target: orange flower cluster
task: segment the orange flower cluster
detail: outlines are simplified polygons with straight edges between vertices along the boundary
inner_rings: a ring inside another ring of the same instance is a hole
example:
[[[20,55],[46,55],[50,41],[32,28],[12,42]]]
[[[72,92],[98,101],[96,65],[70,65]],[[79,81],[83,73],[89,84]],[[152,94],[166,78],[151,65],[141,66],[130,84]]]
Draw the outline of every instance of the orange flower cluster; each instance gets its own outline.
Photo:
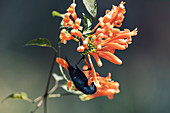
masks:
[[[68,11],[64,16],[62,21],[64,22],[63,25],[63,26],[67,28],[68,27],[74,28],[71,30],[71,35],[69,32],[68,33],[66,29],[62,29],[61,32],[60,36],[59,36],[61,40],[62,43],[66,44],[67,40],[71,40],[72,39],[76,41],[80,41],[73,36],[77,36],[80,37],[83,41],[83,38],[82,33],[78,30],[82,30],[82,26],[80,26],[81,22],[81,19],[76,17],[78,16],[77,15],[75,11],[76,4],[74,3],[73,2],[67,10]],[[74,21],[70,18],[70,14],[71,16],[74,20]]]
[[[130,45],[132,40],[131,36],[135,36],[137,33],[137,29],[131,32],[127,29],[123,30],[125,31],[121,31],[117,28],[113,28],[116,26],[116,27],[120,27],[122,25],[121,21],[122,22],[124,18],[125,9],[124,4],[126,2],[121,2],[119,6],[118,7],[113,5],[111,11],[109,10],[106,11],[106,15],[104,17],[100,17],[99,19],[99,23],[97,25],[93,30],[93,32],[96,28],[96,31],[92,36],[93,41],[91,43],[96,47],[91,51],[89,51],[89,55],[90,53],[95,59],[99,67],[103,66],[102,65],[102,63],[99,57],[101,57],[110,61],[111,62],[119,65],[123,63],[122,62],[118,57],[114,55],[115,51],[115,49],[120,50],[125,50],[128,46],[129,43]],[[83,47],[81,46],[78,47],[78,51],[81,52],[82,52],[83,49],[82,48],[86,46],[87,44],[88,43],[83,43]],[[89,40],[88,38],[87,40]],[[80,47],[81,49],[79,49]]]
[[[101,57],[115,64],[119,64],[118,65],[122,64],[122,61],[115,55],[115,50],[126,50],[124,49],[128,48],[128,44],[131,44],[132,38],[131,36],[135,36],[137,33],[137,29],[136,29],[131,32],[127,29],[124,29],[124,31],[121,31],[117,28],[114,27],[121,27],[125,12],[125,8],[124,6],[125,2],[121,2],[119,6],[118,7],[113,5],[111,10],[107,10],[105,16],[99,18],[99,22],[93,30],[92,29],[93,34],[87,37],[83,37],[82,32],[79,30],[82,30],[82,26],[80,26],[81,20],[82,19],[77,18],[77,13],[76,15],[75,8],[76,4],[74,3],[67,9],[68,13],[66,13],[63,19],[64,24],[63,25],[64,27],[68,27],[69,25],[72,29],[73,28],[70,33],[66,32],[66,29],[62,29],[60,36],[61,42],[65,44],[67,41],[72,39],[76,41],[81,41],[74,37],[75,36],[80,37],[83,43],[78,48],[77,46],[77,51],[87,55],[88,54],[92,55],[95,59],[99,67],[103,66],[102,65],[102,63],[99,57]],[[75,22],[72,22],[74,21],[70,19],[70,15],[71,15]]]
[[[98,28],[95,35],[93,35],[93,43],[96,47],[97,48],[92,51],[93,52],[89,52],[95,59],[99,67],[103,66],[102,65],[102,63],[99,57],[99,56],[110,61],[111,62],[118,65],[122,64],[122,62],[118,57],[114,55],[116,49],[119,50],[125,50],[128,46],[128,44],[130,44],[132,40],[131,36],[132,36],[136,35],[137,31],[137,29],[131,32],[127,29],[123,30],[125,31],[120,31],[120,30],[116,28],[108,29],[110,30],[106,29]],[[109,31],[109,35],[105,35],[108,33]]]
[[[102,77],[96,72],[95,71],[95,70],[91,61],[91,59],[89,55],[88,57],[90,64],[91,65],[88,64],[83,67],[83,70],[87,70],[90,65],[91,68],[91,70],[89,71],[83,71],[83,72],[86,76],[88,79],[88,83],[89,85],[94,81],[97,88],[97,90],[95,94],[91,95],[83,95],[84,100],[89,100],[99,96],[106,96],[110,99],[113,99],[113,95],[120,92],[119,87],[119,83],[117,82],[112,81],[111,78],[111,73],[109,73],[107,77]],[[56,61],[66,69],[68,70],[67,68],[68,64],[67,63],[64,59],[60,58],[57,58]],[[67,89],[69,90],[70,86],[71,88],[72,83],[73,82],[69,81],[67,83]],[[78,90],[74,87],[75,89],[73,90]],[[87,63],[86,59],[85,62]]]
[[[60,36],[61,42],[65,44],[67,41],[72,39],[78,42],[82,41],[82,45],[79,45],[79,47],[77,47],[77,51],[82,53],[82,55],[88,55],[88,63],[85,59],[85,61],[88,67],[92,67],[90,71],[83,71],[83,72],[86,76],[88,78],[88,82],[89,86],[93,81],[97,89],[96,93],[92,95],[85,95],[85,100],[88,100],[98,96],[106,96],[110,99],[112,99],[114,94],[120,92],[119,89],[119,83],[111,80],[111,74],[110,74],[106,77],[102,77],[96,72],[91,60],[90,55],[92,55],[97,63],[97,64],[100,68],[102,65],[100,58],[101,57],[113,63],[118,65],[122,64],[122,62],[115,54],[115,50],[124,50],[128,48],[128,44],[131,44],[132,39],[132,35],[133,36],[137,35],[137,28],[132,31],[128,29],[123,29],[125,30],[121,31],[116,27],[121,27],[124,18],[125,10],[125,5],[124,7],[125,2],[121,2],[118,7],[113,5],[111,10],[107,10],[105,15],[104,16],[99,18],[99,22],[94,28],[88,35],[84,35],[82,31],[83,27],[79,25],[81,24],[81,19],[77,18],[77,15],[75,11],[76,4],[75,3],[71,4],[69,8],[67,10],[68,12],[64,15],[63,20],[63,26],[66,27],[66,28],[61,30],[61,32]],[[61,64],[63,67],[67,69],[68,65],[66,61],[65,60],[61,58],[57,58],[57,63]],[[71,86],[72,82],[68,81],[67,88]],[[67,27],[68,28],[71,28],[71,31],[67,31]],[[71,15],[73,19],[70,18]]]
[[[97,88],[97,90],[95,94],[91,95],[87,95],[83,98],[86,100],[87,100],[100,96],[106,96],[110,99],[113,99],[113,95],[120,92],[119,87],[119,83],[117,82],[112,81],[111,78],[111,73],[109,73],[107,77],[103,77],[98,74],[100,73],[95,72],[95,70],[91,60],[90,56],[88,56],[88,60],[90,64],[90,65],[87,62],[88,61],[85,61],[88,66],[84,66],[83,69],[83,70],[87,70],[89,66],[91,67],[91,70],[89,71],[83,71],[86,76],[87,77],[89,81],[88,82],[89,85],[94,81]]]

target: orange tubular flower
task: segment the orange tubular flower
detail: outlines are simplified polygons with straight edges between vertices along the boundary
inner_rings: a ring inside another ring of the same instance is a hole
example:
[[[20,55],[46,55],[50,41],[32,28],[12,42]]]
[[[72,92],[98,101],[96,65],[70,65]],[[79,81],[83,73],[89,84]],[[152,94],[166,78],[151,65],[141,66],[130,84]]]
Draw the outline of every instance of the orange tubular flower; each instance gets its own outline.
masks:
[[[69,16],[70,16],[70,13],[66,13],[63,18],[63,23],[64,21],[63,25],[64,27],[68,27],[69,26],[73,27],[74,22],[71,20]]]
[[[113,28],[115,25],[116,27],[120,27],[122,23],[120,22],[122,22],[124,18],[123,14],[125,13],[125,8],[124,10],[125,7],[124,6],[125,2],[121,2],[119,6],[117,7],[113,5],[113,6],[111,11],[107,10],[106,13],[106,15],[105,16],[100,18],[99,21],[102,28],[104,24],[109,22],[112,26],[113,24]]]
[[[122,64],[122,61],[117,57],[113,54],[107,51],[98,51],[97,54],[99,56],[110,61],[111,62],[119,65]]]
[[[80,27],[81,19],[77,18],[75,21],[75,25],[74,23],[73,29],[78,30],[76,29],[82,30],[83,27],[81,25]]]
[[[66,33],[66,29],[62,29],[60,36],[61,42],[65,44],[66,44],[67,40],[71,40],[72,39],[76,41],[80,41],[78,39],[74,38],[75,37],[71,35],[73,35],[77,36],[77,35],[82,37],[81,32],[77,30],[80,29],[81,31],[82,27],[80,26],[81,20],[82,19],[77,18],[77,15],[75,11],[76,4],[74,3],[73,2],[67,10],[69,12],[65,14],[63,18],[63,23],[64,21],[63,26],[65,27],[69,27],[69,26],[73,28],[73,30],[75,30],[78,32],[74,32],[70,34],[71,33]],[[70,19],[70,14],[72,16],[74,20],[75,21],[74,23],[72,19]]]
[[[73,2],[67,10],[71,15],[75,21],[77,19],[77,15],[75,11],[76,4],[74,3]]]
[[[88,80],[89,84],[94,81],[97,88],[97,92],[95,94],[91,95],[84,95],[79,97],[83,99],[81,100],[89,100],[99,96],[106,96],[110,99],[113,99],[113,95],[120,92],[119,87],[119,83],[117,82],[112,81],[111,78],[111,73],[109,73],[107,77],[102,77],[96,72],[95,71],[90,58],[88,56],[91,68],[91,70],[89,71],[83,71],[86,76],[89,80],[89,82]],[[89,66],[84,66],[83,69],[87,69],[88,67]],[[97,83],[99,85],[96,85],[96,81]]]
[[[71,86],[72,83],[69,79],[67,82],[67,89],[68,91]]]
[[[90,71],[91,75],[88,77],[93,80],[91,81],[95,81],[94,82],[97,87],[100,87],[99,80],[98,82],[97,78],[93,64],[91,60],[90,55],[88,55],[88,58],[90,65],[91,70]],[[90,82],[89,83],[90,85]]]
[[[96,31],[93,35],[92,37],[93,41],[92,40],[93,44],[96,48],[89,52],[95,59],[98,65],[99,66],[103,65],[100,62],[100,58],[96,57],[98,56],[108,60],[111,62],[119,65],[123,63],[122,62],[119,58],[114,55],[116,49],[119,50],[124,50],[128,48],[128,44],[131,44],[132,38],[131,36],[133,36],[137,35],[137,28],[131,32],[127,29],[124,29],[124,31],[120,31],[118,28],[114,28],[114,26],[119,27],[122,25],[122,22],[124,18],[125,8],[124,6],[125,2],[121,2],[119,6],[118,7],[113,5],[112,9],[106,11],[106,15],[104,17],[100,17],[99,20],[99,25],[98,23],[96,28],[95,26]],[[100,28],[97,28],[98,27]],[[93,30],[94,32],[94,29]]]
[[[93,56],[96,61],[98,66],[101,67],[102,65],[102,63],[99,57],[96,53],[91,52],[90,54]]]
[[[82,52],[86,49],[85,48],[84,46],[81,46],[77,47],[77,49],[78,52]]]
[[[60,36],[61,42],[65,44],[67,41],[67,40],[71,40],[72,39],[76,41],[80,41],[78,39],[74,38],[74,36],[78,36],[79,37],[84,41],[82,34],[79,30],[82,30],[83,28],[84,27],[80,26],[81,22],[81,19],[76,17],[78,16],[77,15],[75,11],[76,4],[74,3],[73,2],[67,10],[68,12],[64,15],[63,20],[64,24],[63,22],[63,26],[67,28],[68,27],[69,27],[73,28],[71,32],[70,33],[66,33],[66,30],[64,29],[62,30]],[[73,21],[70,17],[70,15],[72,16],[74,20]]]
[[[71,32],[71,34],[79,37],[83,40],[81,41],[84,41],[82,34],[79,30],[72,29]]]
[[[84,52],[85,49],[88,49],[88,45],[87,45],[89,41],[89,37],[88,36],[85,40],[82,38],[84,41],[83,40],[83,45],[82,45],[78,47],[77,46],[77,51],[80,52]]]
[[[67,40],[71,40],[72,39],[76,41],[78,41],[78,39],[74,38],[70,33],[66,33],[66,29],[62,29],[61,33],[59,37],[60,37],[62,43],[66,44]]]
[[[58,57],[57,59],[56,57],[56,62],[62,66],[68,71],[68,63],[63,59]]]

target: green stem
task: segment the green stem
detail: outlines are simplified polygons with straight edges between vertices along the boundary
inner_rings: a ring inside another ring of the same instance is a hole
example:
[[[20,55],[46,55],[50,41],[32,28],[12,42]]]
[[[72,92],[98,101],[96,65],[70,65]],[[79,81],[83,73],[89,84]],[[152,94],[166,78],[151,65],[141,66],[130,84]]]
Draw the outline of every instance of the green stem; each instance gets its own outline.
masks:
[[[73,0],[73,3],[75,3],[75,0]]]
[[[62,75],[65,80],[68,81],[68,80],[65,74],[64,73],[62,66],[59,64],[59,68]]]
[[[68,81],[68,80],[65,74],[64,73],[62,66],[59,64],[59,68],[62,75],[65,80]],[[59,42],[58,45],[58,55],[60,58],[61,54],[60,49],[61,47]]]

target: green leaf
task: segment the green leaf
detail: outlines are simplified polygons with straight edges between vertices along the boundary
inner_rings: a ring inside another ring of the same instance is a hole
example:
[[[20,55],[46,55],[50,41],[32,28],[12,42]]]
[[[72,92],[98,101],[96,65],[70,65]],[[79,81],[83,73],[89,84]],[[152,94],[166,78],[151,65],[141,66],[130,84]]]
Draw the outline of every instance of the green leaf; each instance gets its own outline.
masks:
[[[97,5],[96,0],[83,0],[83,2],[87,10],[93,17],[94,19],[96,17],[97,13]]]
[[[65,14],[60,14],[60,13],[56,11],[52,11],[52,16],[55,16],[62,17],[63,19],[64,15]]]
[[[93,31],[91,30],[87,29],[83,31],[83,35],[86,35],[91,33]]]
[[[16,92],[18,93],[13,93],[8,96],[4,99],[1,101],[3,102],[8,99],[18,99],[25,100],[31,102],[33,101],[31,100],[30,100],[25,92]]]
[[[85,26],[89,28],[90,27],[92,26],[92,19],[88,16],[83,13],[82,13],[84,18],[84,22],[86,22],[83,24],[87,24]]]
[[[84,17],[83,23],[85,27],[83,32],[83,36],[84,35],[91,33],[91,29],[90,31],[92,24],[92,19],[88,16],[83,13],[83,17]]]
[[[32,45],[44,47],[52,47],[50,41],[48,39],[44,38],[37,38],[39,39],[34,39],[29,41],[26,45],[27,46],[32,46]]]

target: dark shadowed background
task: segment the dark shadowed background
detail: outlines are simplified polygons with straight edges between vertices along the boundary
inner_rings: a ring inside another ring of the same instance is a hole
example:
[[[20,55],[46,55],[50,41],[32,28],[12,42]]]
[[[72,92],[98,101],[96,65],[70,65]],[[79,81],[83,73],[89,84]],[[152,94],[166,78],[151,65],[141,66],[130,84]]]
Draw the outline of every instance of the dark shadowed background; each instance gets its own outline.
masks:
[[[67,112],[76,113],[170,113],[170,54],[169,46],[170,42],[170,0],[124,0],[127,12],[126,11],[125,18],[121,30],[125,28],[132,30],[138,26],[138,35],[133,38],[133,42],[126,51],[117,51],[116,54],[123,62],[123,64],[119,66],[113,64],[103,59],[103,67],[95,69],[103,76],[107,76],[108,72],[112,72],[112,79],[120,83],[120,93],[114,96],[114,100],[110,100],[105,97],[100,97],[86,102],[82,102],[75,96],[70,96],[53,99],[48,99],[48,113],[69,113]],[[59,24],[61,19],[52,17],[51,13],[54,9],[64,14],[72,1],[70,0],[0,0],[0,100],[12,93],[22,91],[27,92],[31,100],[44,93],[49,71],[53,56],[53,50],[48,48],[32,47],[26,47],[25,43],[32,39],[42,37],[48,38],[55,46],[55,44],[59,34]],[[3,103],[0,103],[0,113],[28,113],[34,109],[35,105],[19,100],[8,100]],[[76,43],[72,41],[69,41],[66,46],[62,46],[62,51],[61,55],[69,57],[72,64],[76,63],[80,57],[76,51]],[[106,9],[111,9],[112,4],[118,5],[121,1],[119,0],[97,0],[98,10],[97,18],[104,15]],[[77,5],[76,9],[79,17],[82,17],[82,12],[88,14],[81,0],[77,0]],[[35,113],[43,113],[43,107],[42,107]],[[59,72],[56,64],[54,71]],[[53,79],[51,85],[55,82]],[[80,67],[84,64],[82,63]]]

